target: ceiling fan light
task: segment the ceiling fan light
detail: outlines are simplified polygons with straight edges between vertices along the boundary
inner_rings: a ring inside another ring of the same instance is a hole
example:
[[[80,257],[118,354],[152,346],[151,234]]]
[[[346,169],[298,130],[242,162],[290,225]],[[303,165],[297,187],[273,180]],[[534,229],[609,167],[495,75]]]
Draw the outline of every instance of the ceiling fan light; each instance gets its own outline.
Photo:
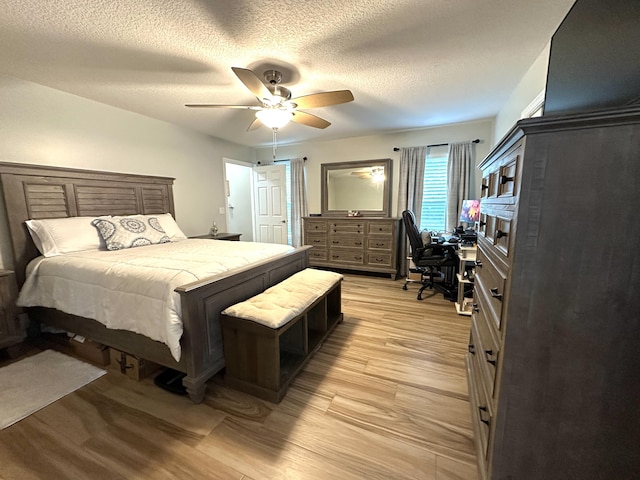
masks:
[[[292,112],[276,109],[266,109],[257,111],[255,115],[260,121],[263,124],[269,128],[280,128],[290,122],[293,116]]]

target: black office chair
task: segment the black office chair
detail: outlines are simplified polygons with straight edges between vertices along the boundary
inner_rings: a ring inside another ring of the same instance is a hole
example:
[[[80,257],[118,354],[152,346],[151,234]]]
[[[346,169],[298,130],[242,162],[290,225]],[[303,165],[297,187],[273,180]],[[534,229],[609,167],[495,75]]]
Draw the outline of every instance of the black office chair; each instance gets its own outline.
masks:
[[[436,276],[441,279],[443,278],[441,267],[451,267],[455,268],[457,264],[455,247],[448,245],[442,245],[435,243],[424,244],[419,230],[418,229],[413,212],[409,210],[404,210],[402,216],[411,249],[411,258],[417,270],[421,273],[422,285],[418,292],[417,299],[422,300],[422,294],[425,289],[440,290],[448,300],[455,301],[456,297],[455,287],[454,283],[448,283],[441,281],[436,281]],[[403,287],[406,291],[406,283]]]

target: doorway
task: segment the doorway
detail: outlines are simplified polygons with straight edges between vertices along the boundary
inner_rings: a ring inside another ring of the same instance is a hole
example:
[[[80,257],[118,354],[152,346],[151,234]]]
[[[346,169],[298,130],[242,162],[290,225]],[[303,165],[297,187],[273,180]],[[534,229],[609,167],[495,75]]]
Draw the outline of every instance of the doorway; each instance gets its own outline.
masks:
[[[226,191],[226,210],[227,232],[242,233],[241,240],[274,243],[290,244],[290,227],[289,223],[290,213],[289,173],[288,164],[259,166],[223,157],[224,182]]]

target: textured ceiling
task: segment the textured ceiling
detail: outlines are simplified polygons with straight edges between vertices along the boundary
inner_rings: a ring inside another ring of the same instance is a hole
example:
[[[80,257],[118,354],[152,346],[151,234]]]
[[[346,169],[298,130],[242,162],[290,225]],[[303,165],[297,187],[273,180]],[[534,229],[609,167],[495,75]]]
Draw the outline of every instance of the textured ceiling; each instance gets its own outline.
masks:
[[[231,71],[231,67],[251,68],[260,76],[265,69],[276,68],[283,72],[283,84],[298,96],[330,90],[351,89],[355,102],[308,111],[333,123],[325,131],[294,123],[280,129],[279,143],[341,138],[493,117],[547,43],[570,8],[574,0],[104,0],[4,0],[0,20],[0,72],[249,146],[269,145],[272,132],[265,127],[246,132],[254,113],[243,110],[185,108],[184,103],[256,104],[256,100]]]

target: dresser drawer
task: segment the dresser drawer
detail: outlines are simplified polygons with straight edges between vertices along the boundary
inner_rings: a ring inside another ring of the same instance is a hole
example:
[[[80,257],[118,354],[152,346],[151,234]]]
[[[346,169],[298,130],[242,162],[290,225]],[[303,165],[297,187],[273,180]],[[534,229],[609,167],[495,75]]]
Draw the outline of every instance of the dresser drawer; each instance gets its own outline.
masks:
[[[367,253],[366,258],[366,265],[378,266],[391,267],[392,265],[392,257],[390,254],[377,252],[370,252],[372,253]]]
[[[305,233],[318,232],[326,233],[328,229],[328,222],[325,220],[304,220],[304,227]]]
[[[362,250],[336,249],[332,248],[329,253],[329,261],[333,262],[337,262],[341,263],[345,265],[364,265],[364,254]]]
[[[388,236],[380,236],[376,237],[368,237],[366,240],[366,247],[368,250],[372,250],[391,251],[393,247],[393,239]]]
[[[325,248],[313,247],[309,252],[309,257],[310,261],[327,261],[328,257],[328,252]]]
[[[364,234],[365,230],[365,222],[343,221],[345,222],[332,222],[329,227],[331,234],[343,234],[341,233],[350,234]]]
[[[393,231],[394,224],[388,222],[374,221],[370,221],[368,224],[367,233],[371,235],[376,235],[381,234],[392,235]]]
[[[362,251],[364,246],[364,239],[362,236],[354,235],[331,235],[329,238],[329,246],[333,248],[334,247],[351,248],[356,248]]]
[[[327,247],[327,237],[325,234],[311,233],[305,235],[305,244],[320,247]]]

